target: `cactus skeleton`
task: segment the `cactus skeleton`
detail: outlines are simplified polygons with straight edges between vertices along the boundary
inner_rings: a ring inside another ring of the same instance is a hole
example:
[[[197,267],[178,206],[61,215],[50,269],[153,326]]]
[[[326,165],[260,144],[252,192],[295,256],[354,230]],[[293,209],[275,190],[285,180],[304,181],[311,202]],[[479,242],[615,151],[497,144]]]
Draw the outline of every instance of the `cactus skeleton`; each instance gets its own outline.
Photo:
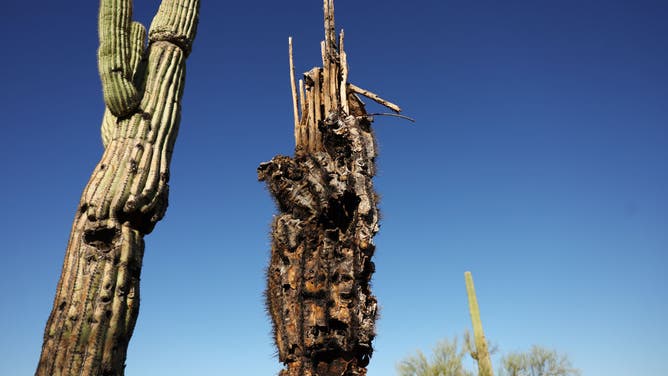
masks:
[[[334,26],[333,0],[324,0],[325,26],[325,40],[322,44],[323,67],[311,69],[297,85],[294,80],[294,67],[292,57],[292,38],[289,39],[291,85],[295,118],[295,157],[278,156],[258,167],[258,178],[265,182],[275,199],[280,212],[273,220],[271,260],[268,268],[267,307],[273,323],[275,340],[280,361],[285,365],[280,376],[341,376],[364,375],[371,355],[377,312],[377,302],[370,289],[370,280],[375,267],[371,260],[375,249],[373,238],[379,228],[378,198],[372,187],[372,178],[375,173],[376,146],[371,126],[372,117],[367,114],[361,101],[350,87],[346,55],[343,49],[343,32],[337,37]]]
[[[46,326],[42,351],[35,375],[123,375],[128,344],[138,315],[139,299],[139,279],[144,249],[143,239],[164,215],[167,207],[169,166],[180,119],[180,106],[185,76],[185,61],[195,36],[200,0],[163,0],[149,30],[149,45],[145,46],[146,30],[140,23],[131,22],[132,0],[101,0],[99,16],[100,46],[98,53],[99,69],[106,108],[102,124],[102,137],[105,151],[83,192],[74,221],[52,310]]]

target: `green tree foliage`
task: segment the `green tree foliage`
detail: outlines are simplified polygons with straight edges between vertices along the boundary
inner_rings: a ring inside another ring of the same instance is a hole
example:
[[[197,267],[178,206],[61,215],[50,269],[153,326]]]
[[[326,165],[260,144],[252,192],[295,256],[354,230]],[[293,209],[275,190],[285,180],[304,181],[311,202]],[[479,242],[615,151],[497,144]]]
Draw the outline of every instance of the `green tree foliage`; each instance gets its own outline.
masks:
[[[463,368],[462,360],[468,351],[464,348],[459,348],[456,336],[453,340],[445,340],[437,344],[433,350],[431,359],[428,359],[422,352],[418,350],[415,355],[410,356],[400,362],[397,366],[397,371],[399,376],[472,376],[475,374]]]
[[[463,359],[468,353],[476,361],[475,346],[470,334],[466,331],[461,350],[456,337],[452,340],[447,339],[437,344],[434,349],[430,359],[418,350],[415,355],[411,355],[397,364],[397,376],[476,376],[477,374],[464,368]],[[498,372],[498,376],[580,376],[581,372],[573,367],[567,355],[558,353],[554,350],[535,345],[528,352],[511,352],[501,358],[501,366]],[[498,350],[495,344],[490,352],[494,353]]]
[[[559,354],[554,350],[547,349],[543,347],[534,345],[529,352],[514,352],[506,355],[501,359],[502,367],[498,376],[578,376],[581,374],[579,370],[573,367],[567,356],[563,354]]]

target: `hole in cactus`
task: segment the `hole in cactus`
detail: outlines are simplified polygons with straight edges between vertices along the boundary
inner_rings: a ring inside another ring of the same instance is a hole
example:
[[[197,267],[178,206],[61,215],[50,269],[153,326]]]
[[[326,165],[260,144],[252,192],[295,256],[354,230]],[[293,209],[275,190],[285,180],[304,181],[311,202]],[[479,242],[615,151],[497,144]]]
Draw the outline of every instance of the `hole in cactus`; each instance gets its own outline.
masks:
[[[320,336],[321,333],[324,334],[330,333],[329,332],[331,328],[326,326],[321,326],[315,325],[311,330],[313,337],[317,337]]]
[[[337,229],[335,230],[326,230],[326,232],[327,238],[335,242],[338,242],[339,240],[339,230]]]
[[[347,300],[351,300],[353,296],[354,295],[350,292],[345,292],[347,293],[341,293],[340,296],[342,299]]]
[[[334,346],[330,345],[328,349],[321,350],[314,354],[313,359],[313,363],[317,364],[322,363],[330,364],[337,360],[341,361],[342,360],[346,363],[350,363],[354,359],[360,356],[349,351],[343,351],[342,349],[338,349]]]
[[[138,162],[135,160],[130,160],[129,165],[130,163],[130,173],[134,174],[138,172]]]
[[[369,363],[370,359],[370,355],[365,353],[361,355],[360,366],[362,367],[366,367]]]
[[[328,205],[328,209],[322,219],[330,229],[333,228],[337,229],[343,232],[346,232],[354,218],[355,212],[360,200],[353,192],[347,191],[346,190],[340,199],[330,199]]]
[[[330,319],[328,322],[328,326],[330,330],[337,331],[343,331],[347,330],[348,326],[347,324],[342,321],[335,319]]]
[[[85,243],[103,252],[107,252],[111,249],[113,241],[117,238],[118,234],[118,230],[114,228],[99,228],[95,229],[86,230],[84,233],[83,239]]]

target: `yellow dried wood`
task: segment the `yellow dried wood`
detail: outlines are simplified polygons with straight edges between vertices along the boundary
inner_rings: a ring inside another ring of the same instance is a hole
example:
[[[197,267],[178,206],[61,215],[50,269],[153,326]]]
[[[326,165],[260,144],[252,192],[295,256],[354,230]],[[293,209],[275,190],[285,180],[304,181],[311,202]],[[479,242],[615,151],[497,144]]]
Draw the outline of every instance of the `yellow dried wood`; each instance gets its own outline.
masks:
[[[347,89],[348,73],[347,56],[344,49],[344,30],[342,29],[339,36],[339,64],[341,71],[341,79],[339,85],[339,93],[341,105],[342,110],[347,114],[350,114],[350,109],[348,104],[347,95]]]
[[[310,123],[313,118],[311,111],[311,106],[308,101],[310,95],[310,91],[306,92],[307,97],[307,101],[304,106],[304,110],[300,124],[300,139],[299,144],[297,150],[304,153],[309,151],[309,135]]]
[[[330,74],[330,62],[327,41],[321,41],[321,52],[323,64],[323,84],[322,91],[323,95],[324,115],[327,116],[332,108],[330,94],[329,96],[330,90],[329,88],[330,84],[329,76]]]
[[[316,110],[315,91],[315,87],[311,87],[307,90],[308,100],[307,98],[309,109],[309,120],[307,124],[307,137],[308,141],[306,145],[306,150],[310,153],[315,151],[313,148],[315,135],[314,131],[316,127]]]
[[[293,107],[294,125],[295,139],[296,145],[299,141],[299,134],[298,136],[299,128],[299,119],[296,88],[295,79],[295,71],[293,55],[293,48],[292,37],[289,37],[288,41],[289,43],[289,60],[291,92],[292,96]]]
[[[303,119],[305,115],[306,109],[304,100],[304,84],[303,79],[299,79],[299,99],[300,103],[301,119],[300,123],[303,122]]]
[[[361,88],[349,82],[348,88],[353,92],[364,96],[375,101],[376,102],[398,113],[401,113],[401,108],[397,105],[384,99],[380,97],[376,94],[367,90]]]
[[[313,105],[315,110],[314,114],[315,116],[312,129],[313,135],[312,150],[315,152],[320,150],[320,146],[321,142],[319,135],[318,124],[322,120],[321,103],[322,98],[321,85],[321,69],[317,68],[314,71],[314,96]]]

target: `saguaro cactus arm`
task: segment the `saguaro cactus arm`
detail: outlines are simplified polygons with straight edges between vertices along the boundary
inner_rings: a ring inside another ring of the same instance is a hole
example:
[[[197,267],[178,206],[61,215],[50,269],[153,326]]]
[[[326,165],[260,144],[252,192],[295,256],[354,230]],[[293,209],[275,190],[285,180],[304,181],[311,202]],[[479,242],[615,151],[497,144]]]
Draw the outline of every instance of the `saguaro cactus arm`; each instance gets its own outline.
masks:
[[[102,84],[105,104],[115,116],[127,116],[135,110],[141,98],[133,82],[133,71],[130,61],[131,48],[130,43],[130,29],[132,14],[132,0],[101,0],[99,11],[99,34],[98,67]]]
[[[165,41],[175,44],[184,52],[186,56],[190,54],[197,27],[197,11],[193,11],[199,8],[199,0],[163,0],[162,5],[159,9],[156,16],[152,21],[149,33],[150,42]]]
[[[145,27],[139,22],[132,22],[130,28],[130,34],[129,65],[133,79],[141,77],[138,73],[139,67],[144,55],[146,48],[146,44],[147,32]],[[108,144],[113,134],[115,128],[119,121],[117,116],[114,115],[109,108],[109,106],[105,106],[105,110],[102,123],[101,131],[102,141],[105,148]]]
[[[83,193],[76,213],[52,310],[46,326],[42,351],[36,374],[41,376],[62,375],[123,375],[127,348],[138,313],[139,299],[139,279],[144,248],[143,236],[151,231],[164,214],[167,206],[169,167],[173,147],[179,124],[181,99],[185,76],[185,58],[195,34],[199,5],[198,0],[163,0],[153,23],[158,29],[182,30],[181,24],[191,25],[176,43],[156,32],[147,49],[144,47],[145,31],[140,25],[126,22],[132,5],[129,1],[101,0],[100,25],[110,23],[115,31],[100,26],[101,44],[107,37],[117,41],[117,46],[109,49],[101,45],[100,50],[113,52],[100,57],[119,63],[100,63],[106,107],[102,130],[106,148]],[[141,101],[133,108],[122,89],[131,75],[133,87],[141,92]],[[122,109],[122,116],[116,116],[114,106]],[[126,52],[118,56],[113,54],[121,50]]]
[[[322,43],[322,66],[305,73],[297,94],[292,53],[292,39],[289,40],[290,72],[295,130],[295,157],[277,156],[257,169],[259,180],[265,181],[281,212],[273,220],[271,261],[268,269],[267,306],[274,325],[275,340],[280,360],[285,366],[280,376],[341,376],[364,375],[371,356],[377,310],[376,298],[371,294],[370,281],[375,267],[371,259],[374,253],[373,237],[379,228],[378,200],[371,184],[375,171],[376,148],[369,116],[348,83],[348,70],[343,44],[343,32],[337,40],[335,32],[333,0],[324,0],[325,26],[325,39]]]
[[[474,340],[476,349],[474,358],[478,364],[480,376],[493,376],[493,371],[489,352],[487,342],[485,338],[481,321],[479,308],[476,295],[471,272],[465,272],[465,278],[470,314],[472,322],[474,334]]]

